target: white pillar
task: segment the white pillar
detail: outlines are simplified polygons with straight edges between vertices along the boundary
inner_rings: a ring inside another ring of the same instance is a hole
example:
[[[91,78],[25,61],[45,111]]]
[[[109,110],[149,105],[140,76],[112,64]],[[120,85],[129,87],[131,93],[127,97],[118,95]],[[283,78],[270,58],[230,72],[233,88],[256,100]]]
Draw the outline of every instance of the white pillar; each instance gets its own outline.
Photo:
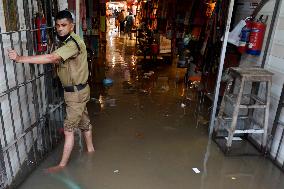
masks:
[[[4,31],[6,31],[5,21],[4,17],[5,18],[4,14],[3,1],[0,1],[0,19],[1,17],[0,22],[0,28],[2,29],[2,33]]]
[[[68,4],[67,0],[58,0],[59,9],[60,11],[63,10],[68,9]]]
[[[80,35],[79,34],[80,30],[80,0],[76,0],[76,34]]]
[[[209,137],[211,137],[213,132],[215,121],[217,106],[218,99],[219,95],[220,85],[223,69],[226,51],[228,39],[229,32],[231,21],[234,4],[235,0],[230,0],[229,8],[228,13],[225,31],[220,58],[220,60],[218,74],[214,96],[214,101],[212,110],[211,115],[209,130]]]

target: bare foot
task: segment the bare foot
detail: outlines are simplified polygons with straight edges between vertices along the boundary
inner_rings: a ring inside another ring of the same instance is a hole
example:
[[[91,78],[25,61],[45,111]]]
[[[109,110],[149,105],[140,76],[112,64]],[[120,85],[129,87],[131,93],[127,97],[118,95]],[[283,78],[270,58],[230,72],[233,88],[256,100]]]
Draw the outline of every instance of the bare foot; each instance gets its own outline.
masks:
[[[59,165],[51,167],[50,167],[45,170],[46,173],[56,173],[60,171],[66,167],[64,166]]]
[[[88,155],[89,154],[96,152],[95,151],[95,149],[93,148],[89,150],[87,150]]]

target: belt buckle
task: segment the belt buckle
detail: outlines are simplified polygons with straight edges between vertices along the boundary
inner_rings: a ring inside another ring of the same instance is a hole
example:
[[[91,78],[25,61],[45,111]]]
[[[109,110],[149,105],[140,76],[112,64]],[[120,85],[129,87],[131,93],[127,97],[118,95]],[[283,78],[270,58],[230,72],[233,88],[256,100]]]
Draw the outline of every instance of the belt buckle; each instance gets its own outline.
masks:
[[[76,92],[80,91],[79,87],[77,86],[79,85],[75,85],[73,86],[74,92]]]
[[[77,90],[75,91],[80,91],[84,89],[86,86],[86,84],[77,84],[79,85],[75,85],[74,88]]]

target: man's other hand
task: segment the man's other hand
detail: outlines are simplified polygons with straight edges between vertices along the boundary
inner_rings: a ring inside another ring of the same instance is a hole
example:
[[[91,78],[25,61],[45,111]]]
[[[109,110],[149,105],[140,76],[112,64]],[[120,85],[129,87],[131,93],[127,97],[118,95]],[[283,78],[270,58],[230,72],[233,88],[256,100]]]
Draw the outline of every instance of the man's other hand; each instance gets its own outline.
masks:
[[[8,55],[10,59],[15,61],[18,62],[19,58],[19,57],[18,53],[14,50],[8,50]]]

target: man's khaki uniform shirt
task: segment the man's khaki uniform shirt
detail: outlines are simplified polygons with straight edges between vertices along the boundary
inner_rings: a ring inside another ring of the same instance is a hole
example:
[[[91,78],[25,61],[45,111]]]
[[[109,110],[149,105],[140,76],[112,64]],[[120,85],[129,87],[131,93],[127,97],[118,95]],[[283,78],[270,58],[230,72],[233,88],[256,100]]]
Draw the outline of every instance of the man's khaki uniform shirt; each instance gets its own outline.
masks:
[[[62,58],[62,62],[59,65],[58,71],[57,72],[63,86],[63,87],[67,86],[71,86],[88,83],[87,82],[89,73],[88,68],[87,55],[86,46],[83,40],[77,35],[73,32],[72,32],[69,37],[64,41],[60,47],[56,50],[54,52]],[[68,38],[70,38],[71,36],[74,40]],[[77,46],[78,43],[78,48]]]

